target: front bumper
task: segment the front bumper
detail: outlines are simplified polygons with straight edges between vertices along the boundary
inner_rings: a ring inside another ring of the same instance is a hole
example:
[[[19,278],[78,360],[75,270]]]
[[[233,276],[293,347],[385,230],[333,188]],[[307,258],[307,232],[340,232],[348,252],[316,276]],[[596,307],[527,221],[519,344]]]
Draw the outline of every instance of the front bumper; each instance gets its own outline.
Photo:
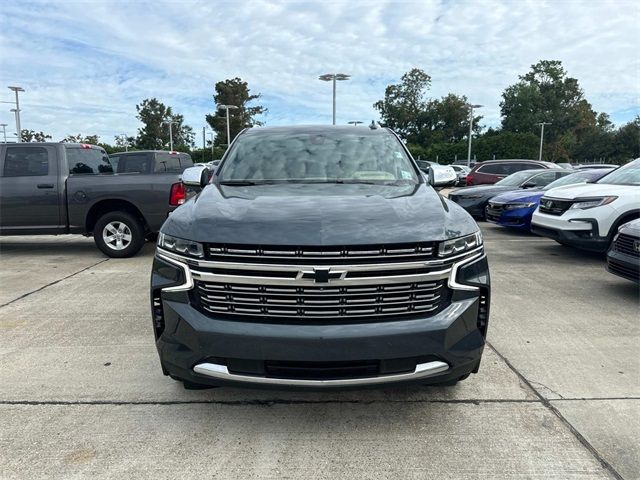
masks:
[[[484,218],[485,213],[485,209],[487,202],[488,198],[469,198],[461,196],[449,195],[450,200],[456,203],[464,209],[471,215],[476,218]]]
[[[505,210],[497,211],[488,206],[485,211],[485,217],[488,222],[507,227],[523,229],[529,229],[533,212],[536,209],[527,207],[510,210]]]
[[[607,252],[607,271],[613,274],[635,282],[640,282],[640,257],[629,255],[612,249]]]
[[[550,238],[564,244],[591,251],[600,252],[605,252],[609,246],[610,242],[610,238],[599,236],[599,228],[597,220],[592,218],[562,218],[562,216],[554,216],[541,213],[537,210],[533,215],[531,222],[531,231],[538,235]]]
[[[310,324],[302,322],[266,322],[259,319],[243,321],[220,314],[205,314],[192,306],[189,291],[165,291],[178,281],[183,281],[178,273],[172,277],[166,263],[155,257],[152,278],[152,298],[157,347],[164,372],[175,378],[198,384],[213,385],[257,386],[267,388],[352,388],[387,384],[434,383],[457,379],[469,373],[477,372],[484,346],[488,320],[490,288],[487,261],[484,255],[451,273],[459,283],[453,282],[450,305],[434,315],[358,323]],[[315,378],[309,372],[360,369],[362,364],[373,368],[361,376],[332,378]],[[273,372],[284,369],[304,371],[302,377],[279,376]],[[158,310],[162,315],[161,327],[156,321]]]

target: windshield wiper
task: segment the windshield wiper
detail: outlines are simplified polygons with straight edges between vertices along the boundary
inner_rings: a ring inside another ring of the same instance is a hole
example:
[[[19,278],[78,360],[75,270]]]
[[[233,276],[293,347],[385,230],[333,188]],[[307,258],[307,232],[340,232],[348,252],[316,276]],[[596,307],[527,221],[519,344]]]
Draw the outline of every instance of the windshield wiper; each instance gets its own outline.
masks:
[[[230,180],[228,181],[223,181],[219,182],[220,185],[229,186],[253,186],[258,184],[257,182],[245,180]]]

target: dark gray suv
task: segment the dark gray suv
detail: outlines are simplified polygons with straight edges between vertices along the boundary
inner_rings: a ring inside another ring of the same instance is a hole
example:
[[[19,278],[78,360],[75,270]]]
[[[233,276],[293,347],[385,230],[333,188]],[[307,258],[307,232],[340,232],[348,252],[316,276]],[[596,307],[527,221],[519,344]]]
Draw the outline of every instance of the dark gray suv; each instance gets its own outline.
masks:
[[[161,228],[151,278],[153,328],[163,372],[191,388],[226,385],[303,388],[339,388],[404,383],[453,384],[478,371],[488,325],[490,292],[489,271],[478,226],[463,209],[439,195],[427,181],[398,137],[387,128],[321,127],[248,128],[235,139],[210,182],[204,166],[185,170],[182,180],[188,185],[204,186],[203,191],[175,211]]]

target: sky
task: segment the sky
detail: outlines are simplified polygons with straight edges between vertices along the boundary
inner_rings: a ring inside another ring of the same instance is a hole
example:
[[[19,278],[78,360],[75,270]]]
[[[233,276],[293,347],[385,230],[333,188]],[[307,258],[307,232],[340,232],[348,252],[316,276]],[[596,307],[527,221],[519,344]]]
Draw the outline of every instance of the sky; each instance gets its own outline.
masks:
[[[195,129],[199,143],[205,115],[214,111],[214,83],[237,76],[248,82],[252,93],[262,93],[260,103],[269,109],[262,119],[268,125],[331,123],[331,84],[317,80],[319,75],[336,72],[350,74],[351,80],[337,83],[337,123],[380,119],[372,104],[383,97],[386,85],[399,82],[402,75],[417,66],[433,77],[428,97],[440,97],[450,92],[467,96],[472,103],[483,104],[481,125],[496,127],[500,124],[499,104],[502,91],[540,59],[561,60],[569,75],[576,78],[596,111],[608,113],[617,126],[640,114],[640,1],[545,1],[459,1],[455,0],[391,1],[376,0],[324,1],[215,1],[37,2],[5,0],[0,5],[0,86],[20,85],[25,89],[20,98],[22,128],[50,133],[55,141],[71,134],[98,134],[104,142],[113,143],[115,134],[135,135],[139,126],[135,106],[146,98],[155,97],[186,117],[184,122]],[[0,123],[7,123],[8,136],[15,133],[15,118],[9,103],[0,103]],[[0,102],[13,101],[13,91],[0,87]]]

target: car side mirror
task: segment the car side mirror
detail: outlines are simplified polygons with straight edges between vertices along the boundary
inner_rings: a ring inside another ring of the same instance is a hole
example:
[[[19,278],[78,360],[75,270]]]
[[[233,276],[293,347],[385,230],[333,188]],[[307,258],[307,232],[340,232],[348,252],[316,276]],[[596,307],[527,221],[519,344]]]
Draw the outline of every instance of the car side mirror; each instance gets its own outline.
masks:
[[[208,183],[210,175],[209,169],[205,166],[193,166],[195,167],[190,167],[184,170],[182,174],[181,180],[184,185],[187,186],[202,188]]]
[[[439,169],[429,168],[427,176],[429,184],[433,187],[444,187],[451,186],[455,184],[457,180],[457,176],[453,169],[437,168]]]
[[[528,188],[534,188],[538,186],[536,183],[532,182],[527,182],[523,184],[522,183],[521,188],[527,189]]]

